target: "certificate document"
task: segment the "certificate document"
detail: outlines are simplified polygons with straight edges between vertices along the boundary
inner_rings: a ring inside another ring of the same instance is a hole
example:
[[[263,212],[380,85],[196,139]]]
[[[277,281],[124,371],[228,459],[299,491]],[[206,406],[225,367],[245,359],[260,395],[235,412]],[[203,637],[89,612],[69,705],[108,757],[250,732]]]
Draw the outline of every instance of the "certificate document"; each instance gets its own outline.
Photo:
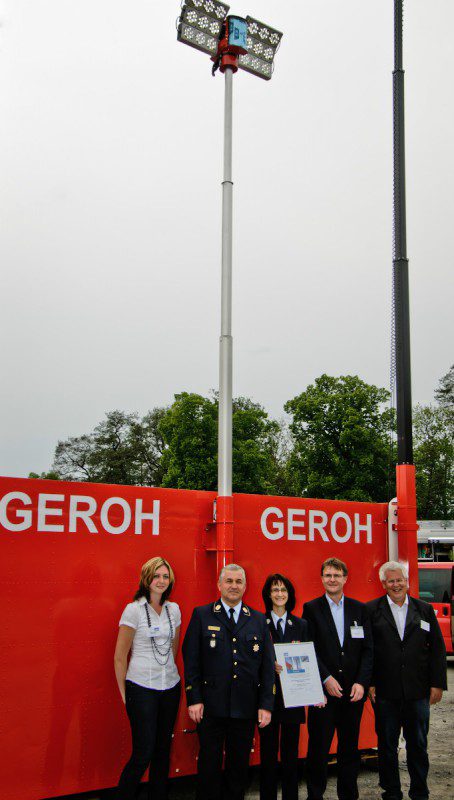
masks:
[[[313,642],[302,642],[300,643],[278,643],[274,645],[276,656],[276,660],[283,668],[280,674],[281,685],[283,694],[284,706],[288,708],[300,706],[310,706],[324,701],[324,695],[316,658]]]

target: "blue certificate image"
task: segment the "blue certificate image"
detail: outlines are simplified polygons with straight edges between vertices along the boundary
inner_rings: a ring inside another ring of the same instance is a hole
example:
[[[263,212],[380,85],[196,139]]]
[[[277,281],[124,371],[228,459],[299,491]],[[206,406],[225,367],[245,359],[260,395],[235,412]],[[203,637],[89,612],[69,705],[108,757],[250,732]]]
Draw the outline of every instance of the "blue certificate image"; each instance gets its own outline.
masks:
[[[304,662],[309,662],[309,657],[305,655],[290,655],[287,651],[284,654],[285,666],[287,673],[306,673],[306,666],[303,666]]]

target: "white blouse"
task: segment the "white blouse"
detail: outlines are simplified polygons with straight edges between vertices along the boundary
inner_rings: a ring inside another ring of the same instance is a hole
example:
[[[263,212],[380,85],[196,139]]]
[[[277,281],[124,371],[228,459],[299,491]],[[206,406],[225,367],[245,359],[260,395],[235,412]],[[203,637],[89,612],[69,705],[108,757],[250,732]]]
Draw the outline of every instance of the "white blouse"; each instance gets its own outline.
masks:
[[[150,636],[151,633],[157,646],[161,652],[166,651],[169,646],[169,622],[166,610],[167,606],[172,623],[174,633],[181,623],[181,613],[178,605],[173,602],[165,601],[160,615],[148,604],[151,629],[149,628],[145,606],[148,602],[145,597],[128,604],[124,610],[118,625],[126,625],[136,630],[131,649],[131,655],[125,680],[129,680],[143,687],[158,690],[165,690],[174,687],[180,679],[171,647],[168,660],[165,665],[159,664],[155,657]],[[157,655],[159,661],[163,661],[164,657]]]

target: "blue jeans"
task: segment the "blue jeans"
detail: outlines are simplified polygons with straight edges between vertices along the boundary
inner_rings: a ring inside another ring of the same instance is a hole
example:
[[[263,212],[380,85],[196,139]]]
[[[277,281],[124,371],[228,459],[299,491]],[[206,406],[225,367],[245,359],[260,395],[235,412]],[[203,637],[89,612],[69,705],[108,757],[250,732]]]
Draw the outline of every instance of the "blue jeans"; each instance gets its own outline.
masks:
[[[384,800],[401,800],[403,796],[400,783],[398,757],[398,744],[401,727],[406,742],[407,764],[410,780],[409,797],[413,800],[427,800],[429,793],[427,782],[429,763],[427,751],[427,739],[429,727],[430,706],[428,698],[416,700],[388,700],[377,697],[374,705],[378,743],[379,778]]]

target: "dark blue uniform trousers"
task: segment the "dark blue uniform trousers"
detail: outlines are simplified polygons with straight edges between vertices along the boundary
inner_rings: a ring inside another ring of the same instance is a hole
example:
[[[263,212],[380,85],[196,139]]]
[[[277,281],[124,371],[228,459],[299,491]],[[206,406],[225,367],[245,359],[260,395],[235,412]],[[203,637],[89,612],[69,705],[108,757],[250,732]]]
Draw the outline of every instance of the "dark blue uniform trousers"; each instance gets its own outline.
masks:
[[[277,800],[278,784],[278,754],[280,749],[280,754],[282,778],[282,800],[298,800],[298,751],[300,728],[300,722],[283,722],[271,719],[271,723],[260,731],[260,800]]]
[[[200,745],[198,764],[197,791],[196,796],[197,800],[243,800],[248,778],[248,769],[255,724],[255,719],[242,719],[227,717],[204,716],[198,727],[198,733]],[[224,774],[222,767],[224,748],[225,752]]]

